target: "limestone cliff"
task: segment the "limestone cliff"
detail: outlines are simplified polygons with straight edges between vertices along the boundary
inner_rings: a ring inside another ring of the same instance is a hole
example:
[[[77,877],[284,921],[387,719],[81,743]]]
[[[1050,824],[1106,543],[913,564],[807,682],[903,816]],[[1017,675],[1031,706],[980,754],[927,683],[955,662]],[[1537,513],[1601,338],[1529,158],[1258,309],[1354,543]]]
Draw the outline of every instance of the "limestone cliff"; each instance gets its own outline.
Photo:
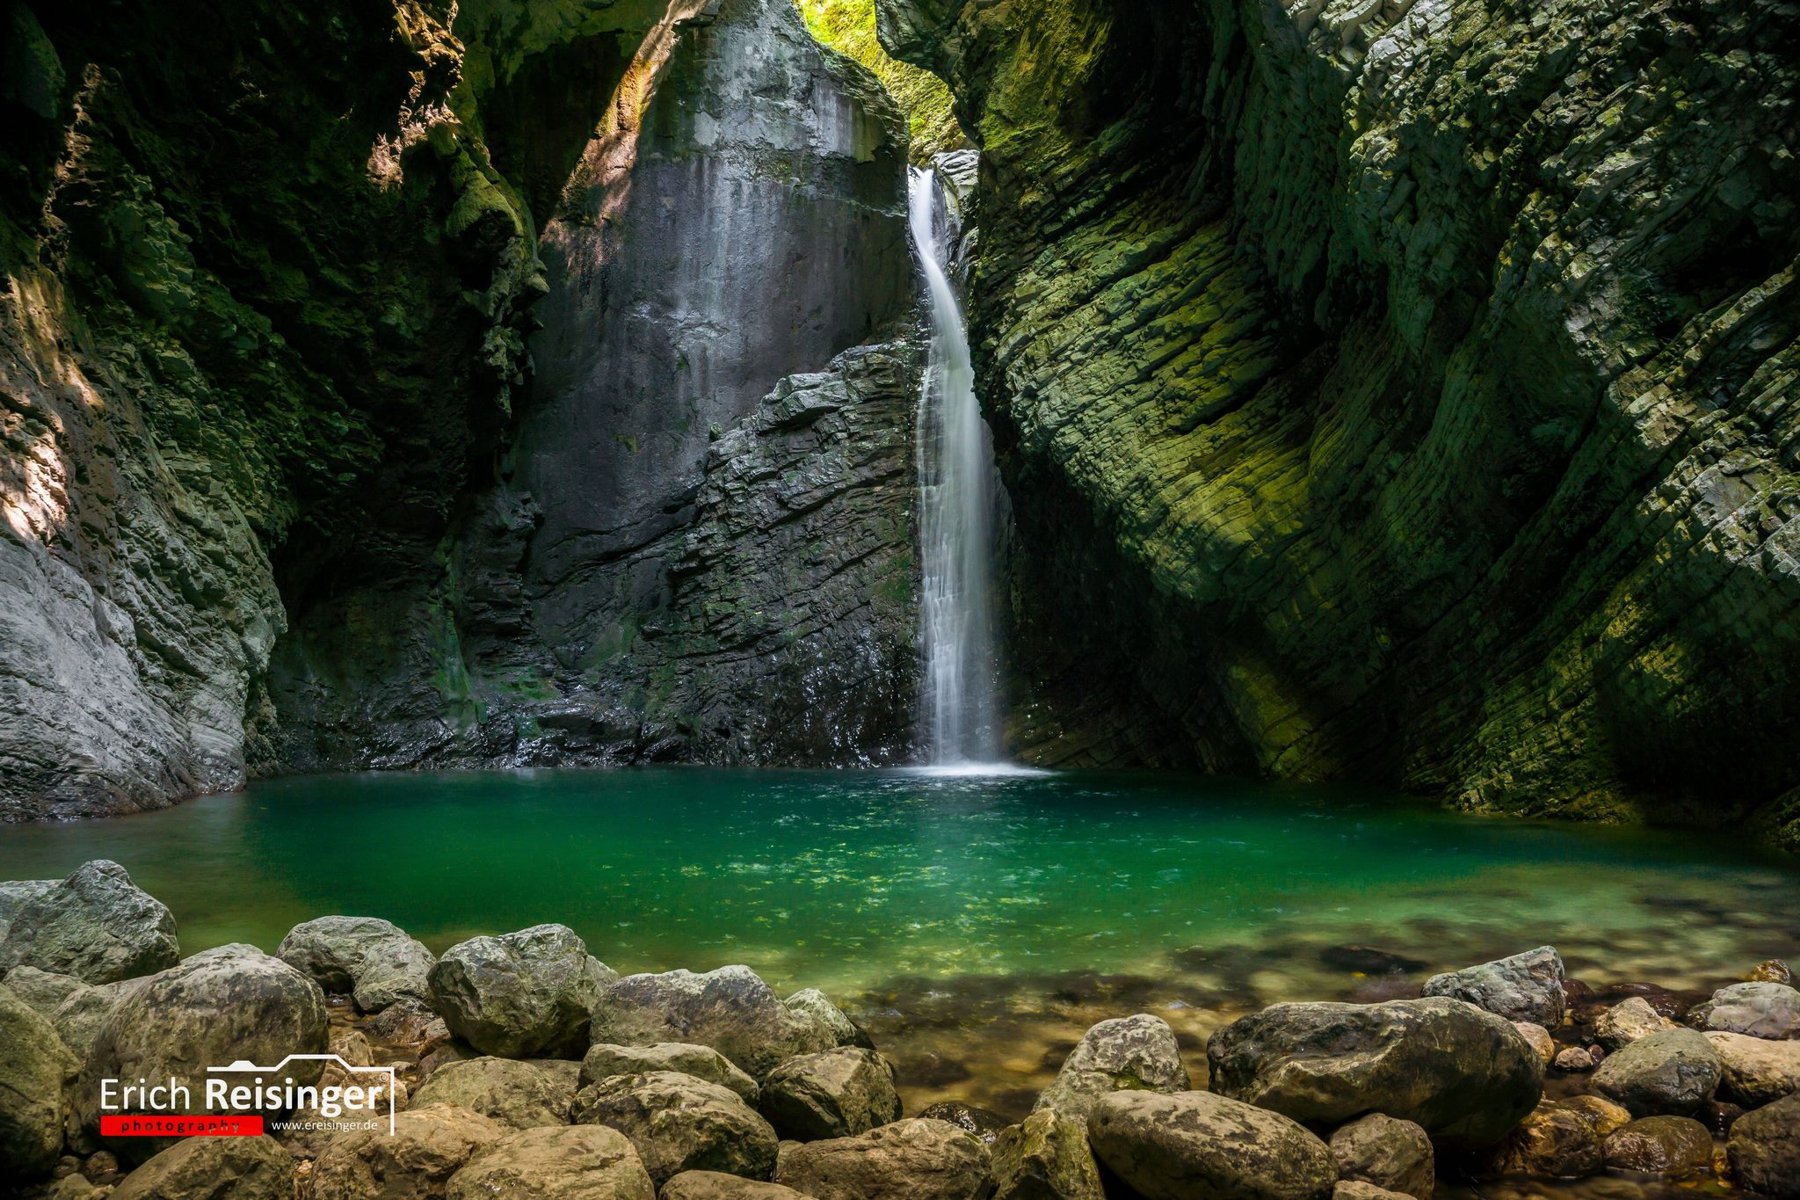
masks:
[[[1655,0],[1212,0],[1190,4],[1089,0],[879,0],[887,49],[946,78],[983,157],[972,318],[985,395],[1020,529],[1014,605],[1033,699],[1021,716],[1021,740],[1045,761],[1184,760],[1304,778],[1362,777],[1453,795],[1468,807],[1558,815],[1760,821],[1800,840],[1800,286],[1796,286],[1800,14],[1789,3],[1687,4]]]

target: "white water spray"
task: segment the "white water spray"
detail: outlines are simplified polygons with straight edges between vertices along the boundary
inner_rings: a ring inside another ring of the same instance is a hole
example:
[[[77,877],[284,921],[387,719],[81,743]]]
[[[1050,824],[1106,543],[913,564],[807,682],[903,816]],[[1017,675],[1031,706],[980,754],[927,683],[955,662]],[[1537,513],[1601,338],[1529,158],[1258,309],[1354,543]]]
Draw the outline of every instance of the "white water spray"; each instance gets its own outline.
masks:
[[[935,171],[913,170],[909,181],[909,212],[912,237],[924,274],[932,331],[929,357],[917,415],[923,596],[921,619],[925,669],[923,713],[929,733],[928,760],[935,768],[956,769],[998,766],[1001,758],[996,677],[994,617],[994,471],[990,433],[979,412],[967,331],[944,266],[952,256],[950,223],[940,220],[940,187]]]

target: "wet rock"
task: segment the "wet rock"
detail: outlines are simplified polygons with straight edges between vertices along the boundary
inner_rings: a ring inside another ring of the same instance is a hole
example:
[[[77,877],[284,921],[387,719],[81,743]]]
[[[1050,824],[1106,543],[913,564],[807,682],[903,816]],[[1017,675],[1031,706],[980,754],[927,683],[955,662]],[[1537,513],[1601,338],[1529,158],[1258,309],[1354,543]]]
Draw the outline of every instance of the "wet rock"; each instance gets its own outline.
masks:
[[[1328,1144],[1342,1180],[1363,1182],[1422,1200],[1431,1200],[1435,1187],[1435,1154],[1427,1132],[1415,1123],[1375,1113],[1342,1126],[1332,1134]]]
[[[1089,1145],[1085,1118],[1066,1115],[1052,1108],[1031,1113],[1023,1123],[1003,1129],[992,1144],[992,1172],[997,1186],[992,1200],[1105,1200],[1097,1165]]]
[[[1561,1025],[1565,1013],[1564,964],[1555,947],[1544,946],[1513,956],[1429,978],[1421,991],[1425,997],[1443,996],[1464,1000],[1510,1021],[1530,1021],[1551,1030]]]
[[[1614,1051],[1643,1038],[1674,1027],[1674,1023],[1659,1012],[1644,997],[1632,997],[1605,1010],[1594,1022],[1595,1037],[1606,1049]]]
[[[1658,1116],[1636,1120],[1606,1138],[1603,1147],[1605,1164],[1609,1169],[1670,1177],[1687,1177],[1710,1169],[1713,1159],[1713,1146],[1710,1131],[1698,1121],[1685,1117]]]
[[[802,1194],[780,1184],[754,1180],[717,1172],[689,1171],[673,1177],[662,1188],[658,1200],[809,1200]]]
[[[655,1200],[655,1188],[634,1147],[623,1134],[603,1126],[583,1125],[533,1128],[513,1133],[477,1153],[450,1178],[446,1200]]]
[[[1184,1200],[1195,1195],[1221,1195],[1243,1200],[1320,1200],[1330,1194],[1337,1179],[1337,1164],[1325,1143],[1294,1121],[1273,1112],[1208,1092],[1163,1093],[1128,1091],[1100,1097],[1088,1115],[1089,1138],[1096,1158],[1128,1185],[1150,1200]]]
[[[106,859],[86,863],[61,881],[31,892],[18,907],[0,944],[0,972],[23,965],[78,978],[87,984],[101,984],[147,975],[175,964],[180,958],[174,918],[165,906],[134,885],[124,868]]]
[[[1543,1087],[1543,1062],[1512,1023],[1457,999],[1429,998],[1372,1005],[1317,1003],[1275,1005],[1215,1032],[1208,1045],[1212,1089],[1220,1093],[1310,1123],[1335,1124],[1375,1111],[1417,1123],[1443,1143],[1475,1146],[1495,1144],[1536,1106]]]
[[[1631,1110],[1635,1116],[1693,1114],[1712,1098],[1722,1078],[1722,1064],[1717,1053],[1704,1036],[1690,1029],[1678,1028],[1651,1035],[1630,1044],[1605,1059],[1592,1077],[1593,1090]]]
[[[451,947],[428,972],[433,1005],[453,1033],[481,1052],[512,1058],[535,1056],[578,1058],[588,1046],[587,1027],[600,992],[617,976],[591,955],[582,939],[564,925],[545,924],[496,937],[478,937]]]
[[[52,1022],[65,1043],[84,1063],[89,1056],[96,1040],[114,1006],[125,996],[144,984],[144,979],[132,979],[115,983],[82,988],[70,994],[52,1014]]]
[[[1325,965],[1341,971],[1372,976],[1410,973],[1423,970],[1427,964],[1421,960],[1367,945],[1330,946],[1320,952],[1320,959]]]
[[[782,1152],[775,1181],[818,1200],[982,1200],[992,1187],[989,1149],[973,1136],[945,1122],[915,1118],[900,1120],[858,1136],[793,1145]]]
[[[761,1078],[786,1058],[838,1046],[842,1031],[814,1014],[789,1008],[750,968],[738,964],[699,974],[684,970],[625,977],[606,988],[594,1010],[591,1041],[627,1045],[686,1042],[711,1046],[753,1077]]]
[[[784,1005],[799,1016],[828,1031],[836,1040],[836,1044],[845,1046],[858,1045],[874,1050],[872,1042],[858,1026],[820,990],[811,988],[802,990],[782,1000]]]
[[[1775,983],[1791,987],[1795,985],[1795,977],[1788,963],[1777,959],[1770,959],[1756,965],[1744,978],[1744,982],[1764,982]]]
[[[992,1146],[1000,1132],[1012,1124],[998,1113],[959,1101],[940,1101],[927,1106],[915,1115],[919,1118],[945,1121],[975,1136],[986,1144]]]
[[[130,1173],[111,1193],[111,1200],[210,1200],[215,1197],[233,1200],[291,1200],[295,1160],[277,1141],[267,1136],[252,1137],[195,1137],[182,1140],[150,1158]]]
[[[1164,1020],[1146,1013],[1103,1021],[1090,1028],[1064,1062],[1055,1080],[1038,1098],[1033,1111],[1053,1109],[1076,1119],[1085,1116],[1097,1098],[1121,1090],[1146,1090],[1168,1093],[1186,1091],[1191,1084],[1173,1031]]]
[[[1513,1022],[1514,1026],[1527,1041],[1547,1068],[1553,1062],[1558,1052],[1557,1044],[1551,1034],[1544,1027],[1533,1022]]]
[[[412,1094],[410,1107],[416,1110],[435,1105],[447,1105],[477,1112],[515,1129],[568,1124],[577,1085],[573,1070],[559,1071],[530,1062],[485,1056],[447,1064],[437,1070]]]
[[[1545,1105],[1532,1113],[1496,1148],[1492,1166],[1497,1173],[1568,1178],[1580,1178],[1599,1172],[1604,1164],[1601,1143],[1586,1116],[1555,1105]]]
[[[388,921],[367,917],[325,916],[297,925],[283,938],[276,955],[313,978],[327,993],[351,994],[358,1008],[365,1013],[380,1012],[403,997],[429,1001],[428,973],[436,960],[425,946]]]
[[[231,944],[196,954],[125,991],[111,1007],[95,1038],[76,1097],[85,1128],[96,1127],[101,1079],[170,1078],[187,1082],[195,1109],[203,1108],[205,1068],[243,1061],[272,1068],[294,1055],[323,1053],[328,1045],[328,1015],[322,991],[316,983],[287,964],[249,945]],[[316,1083],[321,1073],[321,1061],[289,1061],[282,1072],[302,1084]],[[115,1148],[122,1154],[151,1154],[158,1148],[145,1138],[123,1138]]]
[[[1770,1039],[1800,1039],[1800,991],[1790,986],[1769,982],[1737,983],[1718,990],[1709,1001],[1697,1007],[1690,1015],[1690,1022],[1702,1030],[1731,1032]]]
[[[1553,1064],[1557,1069],[1566,1073],[1583,1073],[1593,1070],[1597,1064],[1595,1059],[1588,1049],[1581,1047],[1566,1047],[1558,1053]]]
[[[1630,1111],[1623,1106],[1599,1096],[1585,1094],[1566,1098],[1557,1102],[1557,1107],[1574,1113],[1586,1121],[1597,1137],[1603,1141],[1607,1136],[1630,1123],[1633,1119]]]
[[[21,966],[4,973],[4,986],[47,1020],[69,996],[88,986],[73,976],[42,971],[30,966]]]
[[[47,1176],[56,1165],[63,1142],[64,1091],[80,1065],[57,1036],[52,1024],[9,988],[0,985],[0,1177],[24,1182]]]
[[[1800,1090],[1800,1041],[1779,1041],[1726,1032],[1710,1032],[1705,1035],[1720,1059],[1723,1071],[1720,1093],[1728,1099],[1750,1108],[1760,1107]]]
[[[1793,1095],[1744,1115],[1732,1125],[1727,1149],[1730,1166],[1739,1185],[1750,1192],[1776,1200],[1796,1200],[1800,1195],[1800,1095]]]
[[[875,1052],[858,1047],[844,1046],[786,1060],[762,1081],[760,1109],[781,1137],[802,1141],[854,1136],[900,1118],[901,1100],[894,1086],[892,1067]]]
[[[603,1124],[618,1130],[631,1140],[651,1177],[659,1185],[683,1171],[706,1170],[766,1180],[774,1172],[778,1141],[775,1130],[732,1089],[676,1072],[664,1071],[608,1078],[582,1088],[576,1096],[571,1115],[577,1124]]]
[[[729,1088],[751,1105],[757,1104],[760,1094],[757,1082],[712,1047],[688,1043],[661,1043],[644,1046],[623,1046],[598,1042],[590,1047],[581,1064],[579,1083],[584,1086],[618,1075],[669,1072],[681,1073]]]
[[[442,1200],[453,1177],[475,1156],[497,1145],[513,1131],[480,1114],[444,1105],[397,1113],[392,1137],[386,1128],[345,1132],[329,1140],[314,1163],[311,1182],[313,1200]]]

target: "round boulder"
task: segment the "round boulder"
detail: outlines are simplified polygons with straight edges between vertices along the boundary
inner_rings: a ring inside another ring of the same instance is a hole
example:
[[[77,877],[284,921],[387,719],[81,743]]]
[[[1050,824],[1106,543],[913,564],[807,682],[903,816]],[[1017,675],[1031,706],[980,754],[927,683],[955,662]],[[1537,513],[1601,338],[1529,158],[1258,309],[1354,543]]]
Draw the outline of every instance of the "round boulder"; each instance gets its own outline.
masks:
[[[1188,1200],[1195,1196],[1228,1196],[1236,1200],[1321,1200],[1330,1195],[1338,1176],[1336,1163],[1326,1144],[1296,1122],[1276,1113],[1208,1092],[1160,1093],[1124,1090],[1098,1099],[1088,1113],[1089,1139],[1097,1160],[1148,1200]]]
[[[1554,1104],[1541,1107],[1529,1115],[1494,1151],[1493,1166],[1498,1173],[1563,1178],[1579,1178],[1598,1173],[1604,1166],[1601,1144],[1590,1121],[1584,1115]]]
[[[845,1046],[788,1059],[768,1075],[761,1088],[761,1110],[781,1137],[801,1141],[853,1136],[900,1118],[902,1104],[894,1085],[892,1067],[875,1052],[859,1047]]]
[[[386,1128],[344,1132],[326,1142],[313,1167],[311,1200],[442,1200],[453,1176],[479,1153],[496,1145],[512,1131],[480,1114],[444,1105],[398,1113],[391,1137]]]
[[[1741,1187],[1758,1195],[1777,1200],[1800,1200],[1800,1093],[1741,1116],[1732,1127],[1728,1143],[1728,1156],[1732,1171]]]
[[[655,1200],[655,1188],[634,1147],[623,1134],[603,1126],[557,1126],[519,1131],[480,1151],[450,1179],[446,1200]]]
[[[1365,1005],[1337,1003],[1279,1003],[1215,1032],[1207,1045],[1213,1091],[1311,1124],[1334,1125],[1374,1111],[1417,1123],[1441,1143],[1472,1148],[1496,1144],[1535,1107],[1542,1093],[1544,1066],[1538,1054],[1510,1022],[1459,1000],[1440,997]]]
[[[756,1081],[711,1047],[688,1043],[662,1043],[645,1046],[624,1046],[598,1042],[589,1048],[581,1064],[579,1082],[582,1087],[614,1076],[665,1071],[685,1074],[732,1089],[752,1106],[758,1102],[760,1091]]]
[[[516,1130],[568,1124],[576,1088],[575,1072],[557,1070],[531,1062],[486,1056],[449,1063],[439,1068],[413,1094],[410,1105],[414,1110],[434,1105],[448,1105],[478,1112]]]
[[[589,953],[583,940],[565,925],[545,924],[496,937],[476,937],[452,947],[429,969],[428,980],[433,1004],[453,1033],[483,1053],[512,1058],[539,1056],[579,1058],[588,1045],[587,1030],[592,1010],[602,991],[616,976]]]
[[[1685,1117],[1658,1116],[1636,1120],[1607,1137],[1603,1146],[1605,1164],[1609,1169],[1670,1177],[1688,1177],[1705,1171],[1712,1166],[1713,1152],[1711,1134],[1701,1122]]]
[[[1375,1113],[1342,1126],[1332,1134],[1328,1144],[1342,1180],[1359,1181],[1421,1200],[1431,1200],[1435,1187],[1435,1154],[1427,1132],[1416,1123]]]
[[[1531,1046],[1546,1067],[1552,1064],[1558,1052],[1558,1047],[1550,1032],[1542,1026],[1532,1022],[1513,1022],[1514,1026]]]
[[[1623,1105],[1636,1116],[1693,1114],[1712,1098],[1722,1080],[1721,1059],[1705,1037],[1691,1029],[1675,1028],[1636,1041],[1604,1059],[1591,1078],[1594,1091]]]
[[[1517,955],[1429,978],[1421,991],[1425,997],[1447,997],[1464,1000],[1510,1021],[1529,1021],[1551,1030],[1562,1024],[1566,1004],[1564,988],[1565,971],[1561,956],[1553,946],[1543,946]]]
[[[993,1143],[993,1174],[997,1184],[994,1200],[1104,1200],[1103,1187],[1089,1142],[1084,1118],[1070,1117],[1052,1108],[1031,1113],[1023,1123],[1003,1129]]]
[[[989,1149],[973,1136],[945,1122],[913,1118],[897,1121],[858,1136],[793,1145],[782,1150],[775,1181],[818,1200],[982,1200],[991,1188]]]
[[[1033,1111],[1055,1110],[1074,1118],[1084,1118],[1097,1098],[1121,1090],[1146,1090],[1167,1093],[1186,1091],[1191,1084],[1172,1029],[1160,1018],[1146,1013],[1104,1021],[1090,1028],[1064,1062],[1055,1081],[1038,1097]]]
[[[1800,1090],[1800,1041],[1778,1041],[1725,1032],[1710,1032],[1705,1035],[1720,1058],[1723,1070],[1721,1093],[1725,1098],[1745,1107],[1753,1108],[1768,1104]]]
[[[368,917],[325,916],[297,925],[285,936],[277,950],[277,956],[313,978],[327,993],[351,995],[358,1009],[366,1013],[380,1012],[403,997],[429,1000],[428,974],[436,960],[425,946],[388,921]]]
[[[293,1195],[295,1160],[274,1138],[258,1137],[195,1137],[184,1139],[148,1159],[124,1178],[111,1195],[111,1200],[183,1200],[189,1198],[229,1196],[231,1200],[288,1200]]]
[[[47,1175],[56,1165],[63,1140],[63,1100],[65,1089],[79,1067],[76,1059],[62,1043],[50,1022],[8,988],[0,985],[0,1177],[26,1182]]]
[[[25,964],[49,972],[73,976],[88,984],[101,984],[146,975],[174,965],[180,959],[175,923],[168,908],[136,886],[122,865],[106,860],[94,860],[78,868],[66,878],[32,893],[19,906],[0,945],[0,972]]]
[[[684,1170],[709,1170],[767,1180],[774,1172],[779,1141],[773,1128],[735,1093],[726,1087],[676,1072],[655,1072],[608,1078],[578,1091],[571,1111],[575,1123],[607,1125],[630,1138],[651,1177],[659,1185]]]
[[[792,1007],[784,1003],[750,968],[736,964],[702,974],[684,970],[628,976],[606,988],[594,1010],[591,1042],[625,1045],[648,1045],[673,1042],[699,1043],[715,1049],[758,1080],[787,1058],[828,1049],[846,1042],[847,1018],[841,1028],[806,1005]]]
[[[1690,1015],[1691,1022],[1701,1030],[1723,1031],[1776,1040],[1800,1039],[1800,990],[1775,982],[1749,982],[1736,984],[1717,990],[1710,1000],[1696,1007]]]

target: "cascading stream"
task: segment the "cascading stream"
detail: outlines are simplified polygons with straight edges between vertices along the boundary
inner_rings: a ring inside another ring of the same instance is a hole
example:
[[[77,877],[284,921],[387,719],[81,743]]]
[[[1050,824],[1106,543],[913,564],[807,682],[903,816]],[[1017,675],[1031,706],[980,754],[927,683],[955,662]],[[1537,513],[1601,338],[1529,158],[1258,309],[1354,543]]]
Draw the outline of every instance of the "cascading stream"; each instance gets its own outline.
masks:
[[[994,619],[994,476],[991,437],[979,411],[966,326],[946,272],[954,234],[943,214],[940,185],[934,170],[913,170],[908,184],[911,233],[925,280],[932,335],[917,421],[923,594],[921,621],[925,666],[923,713],[929,733],[928,760],[933,766],[954,768],[998,763],[1001,759],[997,698]]]

